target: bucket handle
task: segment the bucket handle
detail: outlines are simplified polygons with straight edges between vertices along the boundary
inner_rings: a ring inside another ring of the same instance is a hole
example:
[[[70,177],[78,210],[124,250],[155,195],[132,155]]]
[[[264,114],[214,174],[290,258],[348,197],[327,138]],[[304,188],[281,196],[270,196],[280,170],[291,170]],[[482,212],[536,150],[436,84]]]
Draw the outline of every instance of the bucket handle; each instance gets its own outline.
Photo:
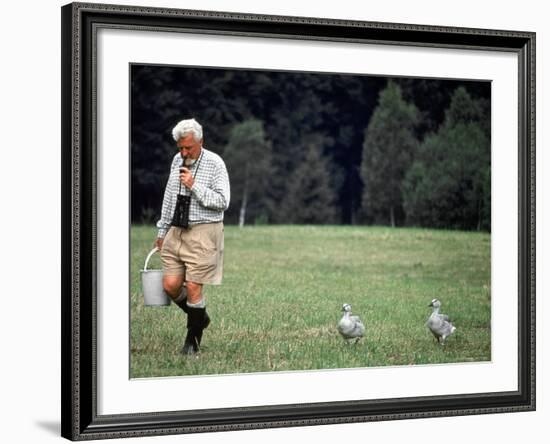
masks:
[[[144,266],[144,271],[147,271],[147,266],[149,261],[151,257],[155,252],[159,251],[159,249],[155,246],[149,253],[146,258]]]

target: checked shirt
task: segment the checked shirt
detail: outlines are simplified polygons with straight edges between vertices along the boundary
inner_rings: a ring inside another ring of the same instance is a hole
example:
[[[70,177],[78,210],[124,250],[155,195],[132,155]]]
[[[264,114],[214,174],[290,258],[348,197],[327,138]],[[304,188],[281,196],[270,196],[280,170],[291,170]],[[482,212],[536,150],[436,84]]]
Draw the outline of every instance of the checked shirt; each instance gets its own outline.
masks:
[[[191,191],[181,184],[181,193],[185,195],[192,194],[189,215],[189,222],[191,226],[197,224],[219,222],[223,221],[224,211],[228,208],[230,200],[230,189],[229,180],[225,163],[219,155],[202,147],[200,156],[197,160],[189,169],[194,178],[194,183]],[[180,189],[179,170],[182,165],[182,159],[179,153],[174,156],[171,166],[170,175],[166,187],[162,207],[161,217],[156,225],[158,229],[158,237],[163,238],[170,227]]]

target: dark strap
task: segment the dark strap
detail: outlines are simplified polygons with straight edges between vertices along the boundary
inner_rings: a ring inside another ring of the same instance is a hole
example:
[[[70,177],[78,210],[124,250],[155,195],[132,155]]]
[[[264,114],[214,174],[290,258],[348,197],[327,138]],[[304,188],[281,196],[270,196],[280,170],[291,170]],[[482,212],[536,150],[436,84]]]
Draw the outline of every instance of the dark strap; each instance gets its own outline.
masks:
[[[202,158],[204,154],[203,148],[201,148],[201,154],[197,162],[197,166],[193,175],[193,179],[195,179],[196,176],[199,169]],[[181,181],[179,181],[179,189],[178,194],[182,194],[181,191]],[[186,166],[184,165],[183,165],[184,167]],[[191,196],[191,193],[190,194]]]

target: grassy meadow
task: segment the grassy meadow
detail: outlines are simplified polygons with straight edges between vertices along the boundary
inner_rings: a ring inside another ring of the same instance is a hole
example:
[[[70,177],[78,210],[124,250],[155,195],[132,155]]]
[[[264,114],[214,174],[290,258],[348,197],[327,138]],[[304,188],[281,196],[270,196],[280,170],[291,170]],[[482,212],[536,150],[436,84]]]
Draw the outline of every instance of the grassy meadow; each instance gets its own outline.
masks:
[[[213,323],[204,332],[201,353],[193,358],[179,354],[185,335],[185,314],[174,304],[164,307],[146,307],[143,303],[140,270],[156,236],[154,226],[134,225],[131,229],[131,378],[261,372],[489,361],[491,354],[490,233],[356,226],[273,226],[225,227],[224,280],[222,286],[205,286],[208,311]],[[457,329],[444,346],[438,345],[424,324],[431,311],[428,305],[434,297],[442,301],[442,312],[449,315]],[[347,344],[336,330],[343,303],[351,303],[353,314],[359,315],[366,327],[365,337],[356,344]],[[160,259],[157,253],[148,267],[160,269]]]

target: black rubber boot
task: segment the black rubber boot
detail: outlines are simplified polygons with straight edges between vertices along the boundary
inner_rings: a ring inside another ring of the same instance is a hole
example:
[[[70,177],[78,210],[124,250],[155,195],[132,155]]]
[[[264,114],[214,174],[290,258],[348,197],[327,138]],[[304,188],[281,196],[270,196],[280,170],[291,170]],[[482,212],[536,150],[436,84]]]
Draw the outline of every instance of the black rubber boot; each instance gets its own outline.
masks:
[[[200,346],[202,338],[202,330],[206,329],[209,325],[211,321],[210,317],[209,317],[207,312],[205,310],[205,314],[202,329],[198,335],[197,336],[197,341],[199,346]],[[185,301],[185,309],[182,305],[180,308],[186,312],[188,314],[189,307],[186,304],[186,298]],[[187,317],[187,328],[189,329],[190,326],[189,321],[189,317]]]
[[[173,300],[173,302],[187,314],[188,313],[187,298],[186,296],[184,298],[178,301]],[[186,289],[185,286],[183,286],[179,297],[181,297],[182,292],[185,292],[185,295],[187,295]]]
[[[188,309],[189,309],[187,305],[187,297],[184,298],[184,299],[178,302],[174,301],[175,304],[180,308],[187,314],[188,314]]]
[[[189,308],[187,304],[187,297],[184,298],[178,302],[174,301],[176,305],[178,305],[187,315],[189,312]],[[206,329],[210,323],[210,319],[208,315],[205,310],[205,313],[203,325],[202,329]],[[197,337],[197,342],[200,347],[202,336],[202,330],[201,330]],[[189,323],[189,319],[187,319],[187,328],[189,329],[190,325]]]
[[[198,352],[199,348],[199,346],[196,338],[193,333],[192,329],[188,328],[187,333],[183,347],[181,351],[183,355],[192,355]]]
[[[183,354],[188,355],[196,354],[199,350],[200,344],[200,340],[202,337],[202,332],[206,325],[207,326],[209,322],[207,324],[206,308],[188,307],[188,324],[187,333],[182,351]]]
[[[202,329],[200,331],[196,336],[199,347],[200,347],[202,338],[203,330],[207,328],[209,325],[211,320],[210,319],[205,309],[205,312]]]

